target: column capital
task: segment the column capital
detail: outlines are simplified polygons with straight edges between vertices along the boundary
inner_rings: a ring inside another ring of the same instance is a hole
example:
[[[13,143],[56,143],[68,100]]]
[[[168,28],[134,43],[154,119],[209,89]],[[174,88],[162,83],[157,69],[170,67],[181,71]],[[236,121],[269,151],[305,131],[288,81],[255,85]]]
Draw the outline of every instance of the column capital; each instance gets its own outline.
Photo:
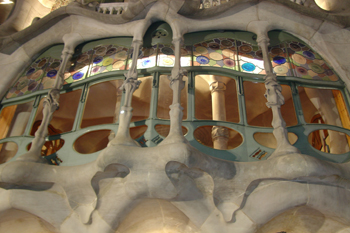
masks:
[[[216,82],[212,82],[210,85],[211,94],[212,93],[221,91],[225,91],[226,89],[226,84],[224,82],[218,81],[214,81]]]
[[[173,38],[172,43],[174,45],[179,42],[180,42],[180,46],[183,46],[184,44],[184,40],[183,36],[181,36],[179,37]]]
[[[229,130],[227,128],[219,126],[213,126],[211,134],[212,138],[213,142],[214,141],[218,138],[220,137],[223,138],[229,139]]]
[[[143,43],[143,41],[142,40],[134,40],[133,39],[132,44],[133,47],[139,45],[140,47]]]
[[[266,35],[258,35],[257,40],[256,40],[259,46],[262,47],[268,47],[270,44],[270,40],[268,36]]]

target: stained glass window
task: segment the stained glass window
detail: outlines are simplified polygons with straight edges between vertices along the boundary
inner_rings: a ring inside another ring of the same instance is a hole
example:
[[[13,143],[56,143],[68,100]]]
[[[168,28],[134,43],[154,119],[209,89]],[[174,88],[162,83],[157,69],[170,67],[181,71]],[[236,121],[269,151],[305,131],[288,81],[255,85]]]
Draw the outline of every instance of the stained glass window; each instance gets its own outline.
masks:
[[[238,70],[238,65],[236,58],[236,49],[235,40],[230,38],[217,38],[210,40],[195,44],[194,43],[193,50],[193,66],[209,66],[220,67],[229,69]]]
[[[289,61],[288,56],[286,50],[285,46],[284,48],[284,43],[281,44],[267,48],[269,49],[269,54],[272,64],[274,74],[275,73],[280,76],[292,76],[292,72],[290,68],[291,67]]]
[[[64,79],[65,79],[65,84],[70,83],[71,83],[83,80],[86,78],[89,67],[89,64],[91,60],[93,52],[93,50],[88,50],[83,53],[76,58],[73,58],[72,61],[71,66],[67,68]]]
[[[239,41],[237,41],[238,55],[239,62],[241,71],[244,72],[248,73],[261,74],[265,74],[263,59],[262,51],[260,49],[257,45],[253,45],[245,42]]]
[[[40,84],[45,72],[45,70],[49,63],[50,57],[44,56],[46,57],[40,57],[33,62],[30,67],[27,68],[16,83],[15,84],[9,91],[6,97],[7,98],[11,98],[20,96],[34,92],[43,89],[43,86],[41,85]]]
[[[150,68],[156,66],[156,59],[157,49],[157,45],[153,45],[152,47],[147,48],[145,47],[140,50],[138,56],[137,65],[137,69],[141,69]],[[130,64],[131,66],[132,53],[130,53]]]
[[[129,48],[115,44],[110,44],[112,45],[102,45],[98,46],[93,49],[93,59],[91,65],[90,72],[90,76],[98,74],[115,70],[125,70],[126,61],[128,56],[128,52]]]
[[[320,80],[329,81],[337,81],[338,78],[331,69],[319,55],[313,51],[306,45],[303,43],[295,41],[288,41],[286,44],[292,67],[294,71],[295,76],[306,79]]]

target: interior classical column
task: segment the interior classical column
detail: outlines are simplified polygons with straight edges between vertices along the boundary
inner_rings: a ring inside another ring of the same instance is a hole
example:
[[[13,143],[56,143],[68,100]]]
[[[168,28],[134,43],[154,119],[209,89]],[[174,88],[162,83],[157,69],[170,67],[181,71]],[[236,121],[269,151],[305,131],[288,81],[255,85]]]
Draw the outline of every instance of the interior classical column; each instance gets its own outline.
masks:
[[[225,97],[227,78],[219,76],[211,76],[210,86],[212,101],[212,119],[218,121],[226,121]],[[214,149],[219,149],[223,150],[227,149],[229,137],[229,132],[227,128],[218,126],[213,126],[212,131],[212,137],[213,145]]]
[[[286,128],[286,124],[281,114],[280,106],[284,104],[284,98],[282,94],[282,87],[278,83],[276,74],[273,73],[272,64],[269,57],[268,51],[269,39],[267,34],[259,34],[257,40],[258,44],[262,51],[265,69],[266,73],[265,80],[265,85],[266,89],[265,96],[268,102],[266,104],[268,108],[271,108],[273,116],[272,125],[274,129],[273,132],[277,142],[277,148],[270,157],[274,157],[280,155],[299,152],[298,149],[290,144],[288,138],[288,132]]]

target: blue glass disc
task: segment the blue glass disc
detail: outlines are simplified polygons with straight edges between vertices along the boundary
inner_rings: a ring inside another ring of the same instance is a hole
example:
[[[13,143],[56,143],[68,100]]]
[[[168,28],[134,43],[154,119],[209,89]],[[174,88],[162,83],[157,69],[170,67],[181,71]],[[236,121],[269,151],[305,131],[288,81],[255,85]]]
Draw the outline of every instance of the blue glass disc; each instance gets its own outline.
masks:
[[[27,75],[28,75],[32,74],[35,70],[36,69],[32,68],[28,70],[26,74]]]
[[[151,62],[151,60],[149,59],[147,59],[143,61],[142,64],[143,67],[147,67]]]
[[[47,73],[47,77],[53,78],[51,77],[53,77],[57,74],[57,70],[51,70]]]
[[[246,63],[242,65],[242,69],[249,72],[254,71],[256,67],[255,66],[254,64],[250,63]]]
[[[72,78],[74,79],[72,80],[77,80],[81,79],[84,75],[84,73],[80,72],[78,72],[74,74]]]
[[[277,64],[281,65],[285,63],[286,61],[286,59],[284,57],[280,56],[276,56],[273,58],[273,62],[275,62]]]
[[[100,63],[103,59],[103,57],[101,56],[97,56],[99,57],[95,57],[93,60],[93,63],[96,64]]]
[[[203,56],[198,56],[196,59],[197,62],[201,64],[208,64],[209,63],[209,59],[207,57]]]
[[[303,51],[304,58],[305,57],[309,59],[312,60],[316,59],[315,58],[315,56],[312,52],[308,51]]]

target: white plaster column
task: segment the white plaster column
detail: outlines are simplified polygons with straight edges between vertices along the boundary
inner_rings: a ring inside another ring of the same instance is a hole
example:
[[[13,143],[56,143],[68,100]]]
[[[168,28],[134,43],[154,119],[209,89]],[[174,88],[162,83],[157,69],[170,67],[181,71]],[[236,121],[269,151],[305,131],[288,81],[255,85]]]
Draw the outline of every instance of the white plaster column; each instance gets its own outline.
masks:
[[[268,102],[266,104],[268,108],[271,108],[273,116],[272,125],[274,129],[273,133],[277,141],[277,147],[270,158],[273,157],[286,154],[299,152],[297,148],[291,145],[288,140],[288,132],[286,128],[286,123],[282,117],[280,108],[284,103],[284,98],[281,92],[282,88],[278,83],[276,74],[273,73],[272,65],[268,55],[268,51],[269,39],[266,32],[258,34],[257,40],[258,44],[262,51],[263,55],[264,65],[266,73],[265,80],[265,85],[266,89],[265,96]]]
[[[45,139],[48,134],[48,127],[55,111],[59,108],[59,104],[60,90],[62,88],[64,81],[64,73],[74,52],[74,50],[77,40],[74,40],[74,35],[66,37],[70,39],[65,43],[63,51],[61,56],[62,60],[61,65],[58,71],[53,88],[49,91],[47,96],[44,101],[43,106],[43,118],[41,124],[35,133],[35,136],[32,142],[32,145],[29,152],[19,157],[18,160],[23,160],[37,162],[46,162],[46,160],[41,158],[41,148],[45,143]]]
[[[214,76],[213,78],[214,80],[210,83],[210,87],[212,100],[212,119],[218,121],[226,121],[225,97],[226,85],[225,79],[219,76]],[[212,133],[212,137],[213,145],[214,149],[219,149],[223,150],[227,149],[227,146],[229,138],[229,132],[227,128],[218,126],[213,126]]]
[[[140,40],[134,40],[132,44],[133,50],[133,54],[131,67],[126,75],[126,79],[122,85],[121,89],[125,90],[125,97],[123,105],[120,110],[119,117],[119,127],[115,138],[109,142],[114,145],[119,144],[133,146],[140,146],[130,137],[129,126],[131,121],[133,108],[131,106],[133,92],[139,87],[141,80],[137,80],[138,76],[137,69],[137,64],[138,54],[141,46],[143,42]]]
[[[170,113],[169,111],[170,119],[170,129],[169,134],[166,139],[165,139],[159,144],[164,144],[185,141],[185,139],[182,133],[182,125],[183,109],[181,106],[180,100],[181,90],[185,87],[185,83],[182,79],[184,75],[187,75],[186,71],[181,68],[180,59],[181,61],[181,46],[184,38],[181,37],[173,39],[173,43],[175,47],[175,64],[173,70],[172,68],[171,76],[168,76],[170,83],[170,87],[173,91],[173,98],[172,105],[170,105]]]

